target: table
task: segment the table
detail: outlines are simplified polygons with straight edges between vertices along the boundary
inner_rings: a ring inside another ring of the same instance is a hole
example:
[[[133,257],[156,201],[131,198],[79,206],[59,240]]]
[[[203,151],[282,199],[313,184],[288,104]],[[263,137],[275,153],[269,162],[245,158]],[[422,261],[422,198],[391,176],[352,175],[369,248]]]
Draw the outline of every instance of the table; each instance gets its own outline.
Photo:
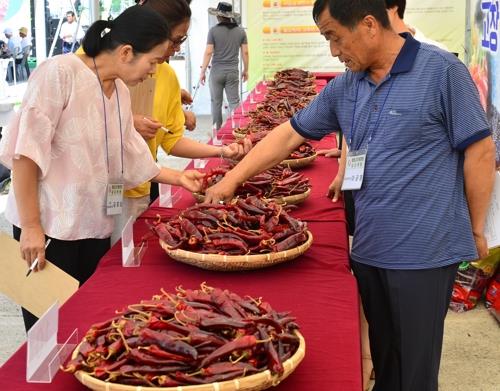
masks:
[[[194,288],[204,281],[210,285],[228,289],[242,295],[261,296],[279,311],[291,310],[296,319],[306,340],[306,357],[291,376],[278,386],[274,390],[312,391],[361,391],[361,367],[357,285],[348,267],[348,245],[345,216],[342,203],[333,203],[325,196],[330,182],[338,169],[337,160],[319,157],[312,165],[302,171],[309,177],[313,187],[312,195],[292,214],[306,222],[314,236],[314,242],[311,248],[302,256],[293,261],[261,270],[244,272],[217,272],[203,270],[173,261],[167,257],[154,238],[150,240],[140,268],[121,268],[121,243],[114,246],[102,260],[96,272],[62,307],[60,313],[60,329],[63,336],[77,327],[81,338],[92,323],[110,318],[115,310],[158,293],[161,287],[172,293],[177,285]],[[73,376],[59,372],[51,384],[29,384],[25,382],[26,345],[23,345],[0,369],[0,390],[85,390]],[[193,204],[194,200],[188,192],[181,190],[181,197],[171,210],[160,208],[155,204],[139,217],[134,226],[134,234],[137,242],[147,231],[146,221],[155,218],[157,214],[166,217],[175,215],[179,210]],[[320,141],[321,147],[333,147],[336,141],[332,136]],[[208,164],[214,166],[220,162],[214,159]],[[223,131],[231,131],[226,127]]]

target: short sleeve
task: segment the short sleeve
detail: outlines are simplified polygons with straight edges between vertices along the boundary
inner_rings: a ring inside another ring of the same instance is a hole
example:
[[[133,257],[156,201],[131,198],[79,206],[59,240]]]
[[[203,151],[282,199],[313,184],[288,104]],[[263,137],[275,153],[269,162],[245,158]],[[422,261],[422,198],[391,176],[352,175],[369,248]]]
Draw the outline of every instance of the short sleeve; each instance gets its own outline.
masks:
[[[246,32],[242,29],[241,28],[242,34],[242,36],[241,45],[246,44],[248,43],[247,36]]]
[[[154,160],[147,144],[133,126],[133,120],[131,116],[128,128],[126,131],[126,138],[124,141],[124,171],[123,180],[125,189],[131,189],[150,180],[159,174],[160,170],[159,166]]]
[[[55,61],[48,60],[40,65],[31,75],[21,107],[8,126],[0,145],[0,161],[8,167],[12,167],[12,160],[24,156],[32,160],[37,164],[41,171],[42,178],[45,177],[50,167],[52,156],[52,143],[59,120],[70,95],[72,79],[67,69]],[[47,91],[55,91],[49,95]]]
[[[207,44],[212,45],[214,45],[214,38],[213,29],[210,29],[208,33],[207,42]]]
[[[295,114],[291,120],[291,124],[295,131],[305,138],[319,140],[325,136],[340,128],[338,122],[337,116],[333,108],[335,100],[334,92],[334,88],[337,78],[335,78],[327,84],[327,85],[313,101],[306,107]]]
[[[460,62],[452,64],[447,68],[440,85],[441,95],[441,103],[443,111],[443,120],[448,133],[449,138],[453,148],[460,150],[464,150],[470,145],[490,135],[490,128],[484,111],[481,105],[477,88],[474,83],[467,68]]]

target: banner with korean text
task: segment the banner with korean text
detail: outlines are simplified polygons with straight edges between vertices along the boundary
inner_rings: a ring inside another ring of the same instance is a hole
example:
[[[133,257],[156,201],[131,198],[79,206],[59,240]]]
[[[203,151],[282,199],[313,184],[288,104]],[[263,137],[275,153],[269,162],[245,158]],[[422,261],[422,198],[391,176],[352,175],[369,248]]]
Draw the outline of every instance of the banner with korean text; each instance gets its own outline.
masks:
[[[316,72],[344,72],[344,65],[331,56],[329,45],[321,35],[312,18],[312,10],[315,0],[246,0],[246,11],[250,52],[250,88],[261,78],[271,78],[276,71],[286,68],[297,67]],[[449,50],[461,54],[463,50],[465,32],[466,0],[444,0],[437,2],[433,0],[408,0],[405,15],[405,21],[413,27],[418,28],[425,36],[445,44]]]
[[[482,105],[486,111],[496,145],[496,155],[497,165],[500,165],[500,54],[498,38],[499,16],[499,0],[472,0],[470,12],[471,24],[470,60],[468,66],[474,81],[477,85]]]

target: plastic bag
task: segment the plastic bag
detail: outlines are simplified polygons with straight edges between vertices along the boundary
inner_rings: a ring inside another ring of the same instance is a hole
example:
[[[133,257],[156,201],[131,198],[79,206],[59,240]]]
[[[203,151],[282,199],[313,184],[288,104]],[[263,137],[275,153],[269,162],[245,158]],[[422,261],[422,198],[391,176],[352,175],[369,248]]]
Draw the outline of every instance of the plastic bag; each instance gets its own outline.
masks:
[[[450,308],[457,312],[463,312],[473,309],[483,294],[493,276],[500,261],[500,247],[490,251],[490,255],[484,259],[472,262],[464,262],[460,264],[455,280],[450,304]]]
[[[500,323],[500,267],[495,276],[491,281],[487,290],[486,295],[486,305]]]

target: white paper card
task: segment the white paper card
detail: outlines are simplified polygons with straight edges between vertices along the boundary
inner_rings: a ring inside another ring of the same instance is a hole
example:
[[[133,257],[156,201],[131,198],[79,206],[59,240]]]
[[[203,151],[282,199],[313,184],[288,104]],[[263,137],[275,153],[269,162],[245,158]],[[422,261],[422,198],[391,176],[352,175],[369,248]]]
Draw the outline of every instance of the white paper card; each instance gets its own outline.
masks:
[[[500,246],[500,172],[496,172],[495,178],[495,182],[490,205],[487,215],[485,226],[485,235],[489,248],[492,248]]]
[[[364,150],[350,151],[348,152],[346,160],[346,168],[344,178],[342,185],[341,190],[359,190],[363,184],[365,164],[366,163],[367,149],[362,149]]]
[[[124,188],[123,184],[115,183],[117,184],[108,184],[107,187],[106,208],[106,212],[108,216],[117,215],[122,213],[123,203],[123,198]]]

